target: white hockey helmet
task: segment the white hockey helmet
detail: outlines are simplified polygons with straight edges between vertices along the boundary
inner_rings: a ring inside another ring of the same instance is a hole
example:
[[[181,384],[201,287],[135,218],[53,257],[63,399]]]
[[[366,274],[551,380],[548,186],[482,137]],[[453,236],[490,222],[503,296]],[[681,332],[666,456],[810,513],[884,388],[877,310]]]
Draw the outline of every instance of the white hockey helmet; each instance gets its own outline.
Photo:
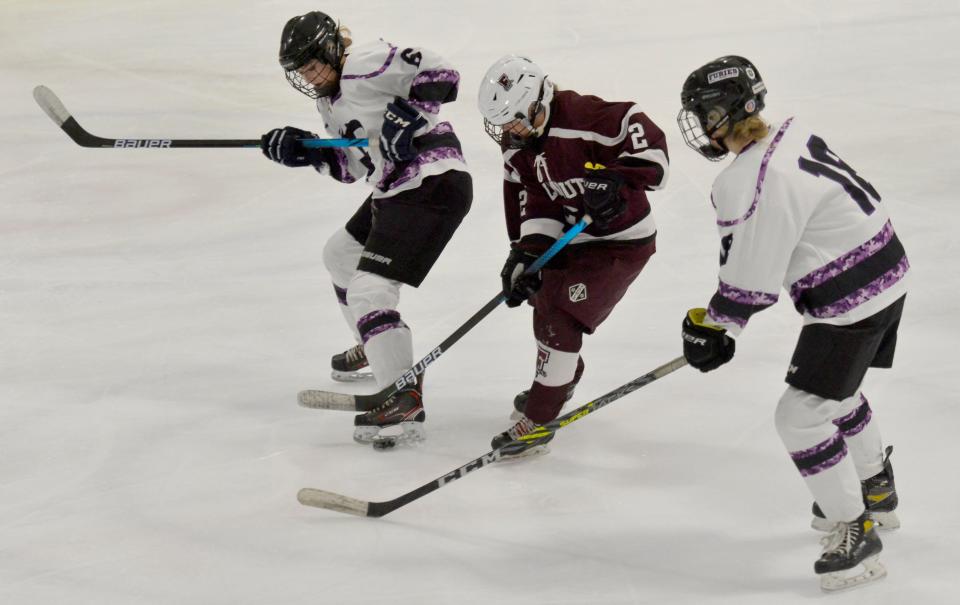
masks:
[[[503,126],[516,120],[520,120],[523,127],[533,134],[525,139],[518,136],[509,136],[508,147],[522,147],[528,140],[541,135],[549,117],[550,105],[554,92],[554,85],[548,78],[541,67],[526,57],[515,55],[507,55],[498,60],[488,69],[481,83],[478,96],[478,107],[483,116],[486,132],[499,144],[503,144]],[[536,129],[533,124],[537,115],[542,109],[545,113],[544,120]]]

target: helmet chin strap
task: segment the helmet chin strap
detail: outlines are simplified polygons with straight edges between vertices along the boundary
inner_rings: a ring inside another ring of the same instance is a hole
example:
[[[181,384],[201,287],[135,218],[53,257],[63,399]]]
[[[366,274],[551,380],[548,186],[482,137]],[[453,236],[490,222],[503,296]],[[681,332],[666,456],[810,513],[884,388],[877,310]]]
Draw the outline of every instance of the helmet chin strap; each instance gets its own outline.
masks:
[[[542,124],[538,127],[531,129],[534,135],[538,137],[544,133],[546,127],[549,122],[550,114],[550,103],[546,103],[542,105],[542,110],[544,113],[544,118]],[[536,116],[534,116],[534,121],[536,121]]]
[[[722,139],[719,140],[711,139],[718,146],[715,146],[709,143],[700,147],[701,154],[711,159],[720,159],[727,155],[730,151]]]
[[[704,133],[708,139],[708,143],[700,147],[701,154],[710,159],[720,159],[727,155],[730,151],[724,141],[725,136],[714,138],[718,131],[731,123],[730,115],[726,113],[709,131],[705,130]]]
[[[531,144],[533,140],[538,138],[543,135],[550,118],[550,103],[542,104],[540,111],[543,111],[543,121],[539,127],[534,127],[533,123],[536,121],[536,115],[531,119],[527,117],[522,118],[521,123],[529,133],[526,137],[522,137],[509,132],[507,135],[512,148],[524,148]]]

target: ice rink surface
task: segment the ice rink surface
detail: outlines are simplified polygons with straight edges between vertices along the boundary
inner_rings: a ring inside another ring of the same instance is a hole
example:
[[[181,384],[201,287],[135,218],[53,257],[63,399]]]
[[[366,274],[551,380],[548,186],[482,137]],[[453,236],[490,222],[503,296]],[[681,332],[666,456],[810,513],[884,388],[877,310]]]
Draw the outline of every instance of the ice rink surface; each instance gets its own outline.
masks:
[[[957,603],[960,393],[957,356],[960,112],[960,5],[957,1],[661,2],[345,2],[173,0],[5,0],[0,7],[0,598],[3,604],[416,604],[778,604],[811,602],[929,605]],[[498,309],[431,368],[427,380],[428,440],[417,449],[379,453],[351,442],[352,415],[298,408],[294,396],[302,387],[330,388],[328,357],[352,344],[321,262],[322,243],[354,212],[367,190],[270,163],[256,150],[102,150],[77,147],[39,110],[30,94],[35,84],[49,85],[89,131],[108,137],[255,138],[276,125],[323,129],[311,102],[286,85],[275,55],[286,18],[314,9],[326,10],[352,28],[357,42],[383,37],[401,46],[428,46],[451,60],[462,72],[461,100],[443,110],[462,140],[475,182],[474,208],[421,289],[404,289],[400,310],[413,329],[419,359],[495,294],[507,247],[501,208],[499,155],[474,108],[477,85],[487,66],[507,51],[530,54],[561,86],[613,100],[636,100],[668,134],[673,169],[666,191],[650,195],[659,230],[658,253],[608,321],[585,345],[587,371],[575,400],[582,404],[679,355],[679,323],[686,308],[704,305],[716,286],[717,237],[707,193],[719,167],[685,147],[675,124],[680,86],[689,71],[722,54],[744,54],[757,64],[769,89],[766,116],[799,116],[879,190],[912,262],[911,283],[894,370],[870,373],[865,387],[887,442],[894,444],[903,529],[883,535],[889,578],[861,590],[825,597],[812,571],[820,536],[808,527],[810,496],[775,433],[772,416],[800,322],[788,300],[753,318],[730,365],[707,376],[684,368],[558,433],[549,456],[483,470],[376,521],[299,506],[296,491],[309,485],[371,500],[391,499],[486,452],[492,435],[507,428],[512,396],[530,383],[535,356],[528,309]]]

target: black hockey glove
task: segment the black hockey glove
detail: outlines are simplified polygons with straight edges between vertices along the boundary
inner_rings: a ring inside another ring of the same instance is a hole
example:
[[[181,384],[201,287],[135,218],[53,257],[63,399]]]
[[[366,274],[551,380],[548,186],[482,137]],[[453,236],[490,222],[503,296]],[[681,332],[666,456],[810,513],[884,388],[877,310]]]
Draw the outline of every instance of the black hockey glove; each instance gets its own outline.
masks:
[[[325,149],[320,148],[314,149],[308,149],[300,143],[298,139],[317,138],[317,135],[291,126],[274,129],[262,136],[260,146],[264,155],[273,161],[289,167],[300,167],[309,165],[318,166],[325,163]]]
[[[404,99],[396,97],[394,101],[388,104],[385,113],[379,141],[381,152],[384,157],[394,163],[406,162],[416,157],[417,149],[413,142],[415,131],[427,124],[427,120],[413,107]]]
[[[514,245],[510,252],[501,272],[502,290],[507,306],[513,308],[518,306],[538,291],[542,284],[541,271],[529,274],[523,272],[536,261],[539,255]]]
[[[706,308],[696,308],[688,311],[683,321],[682,328],[683,350],[684,356],[689,364],[703,372],[708,372],[717,368],[731,360],[735,351],[735,340],[727,336],[725,329],[710,326],[703,324],[706,314]]]
[[[599,228],[605,228],[626,210],[627,202],[620,196],[619,192],[624,182],[624,178],[617,173],[603,168],[597,169],[590,168],[591,164],[588,164],[587,174],[583,179],[584,192],[583,196],[584,208]]]

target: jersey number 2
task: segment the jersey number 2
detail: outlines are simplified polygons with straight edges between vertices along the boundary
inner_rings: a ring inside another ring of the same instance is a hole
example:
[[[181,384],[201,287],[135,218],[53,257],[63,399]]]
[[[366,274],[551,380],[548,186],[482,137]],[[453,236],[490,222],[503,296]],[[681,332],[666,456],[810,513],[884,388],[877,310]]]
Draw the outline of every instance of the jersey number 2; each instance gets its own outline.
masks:
[[[846,192],[859,206],[868,215],[872,214],[876,208],[871,202],[871,198],[876,202],[880,202],[881,198],[875,188],[867,181],[858,175],[853,169],[830,150],[824,140],[813,134],[807,142],[807,148],[812,156],[813,160],[801,157],[797,160],[800,169],[815,176],[828,178],[842,186]]]

